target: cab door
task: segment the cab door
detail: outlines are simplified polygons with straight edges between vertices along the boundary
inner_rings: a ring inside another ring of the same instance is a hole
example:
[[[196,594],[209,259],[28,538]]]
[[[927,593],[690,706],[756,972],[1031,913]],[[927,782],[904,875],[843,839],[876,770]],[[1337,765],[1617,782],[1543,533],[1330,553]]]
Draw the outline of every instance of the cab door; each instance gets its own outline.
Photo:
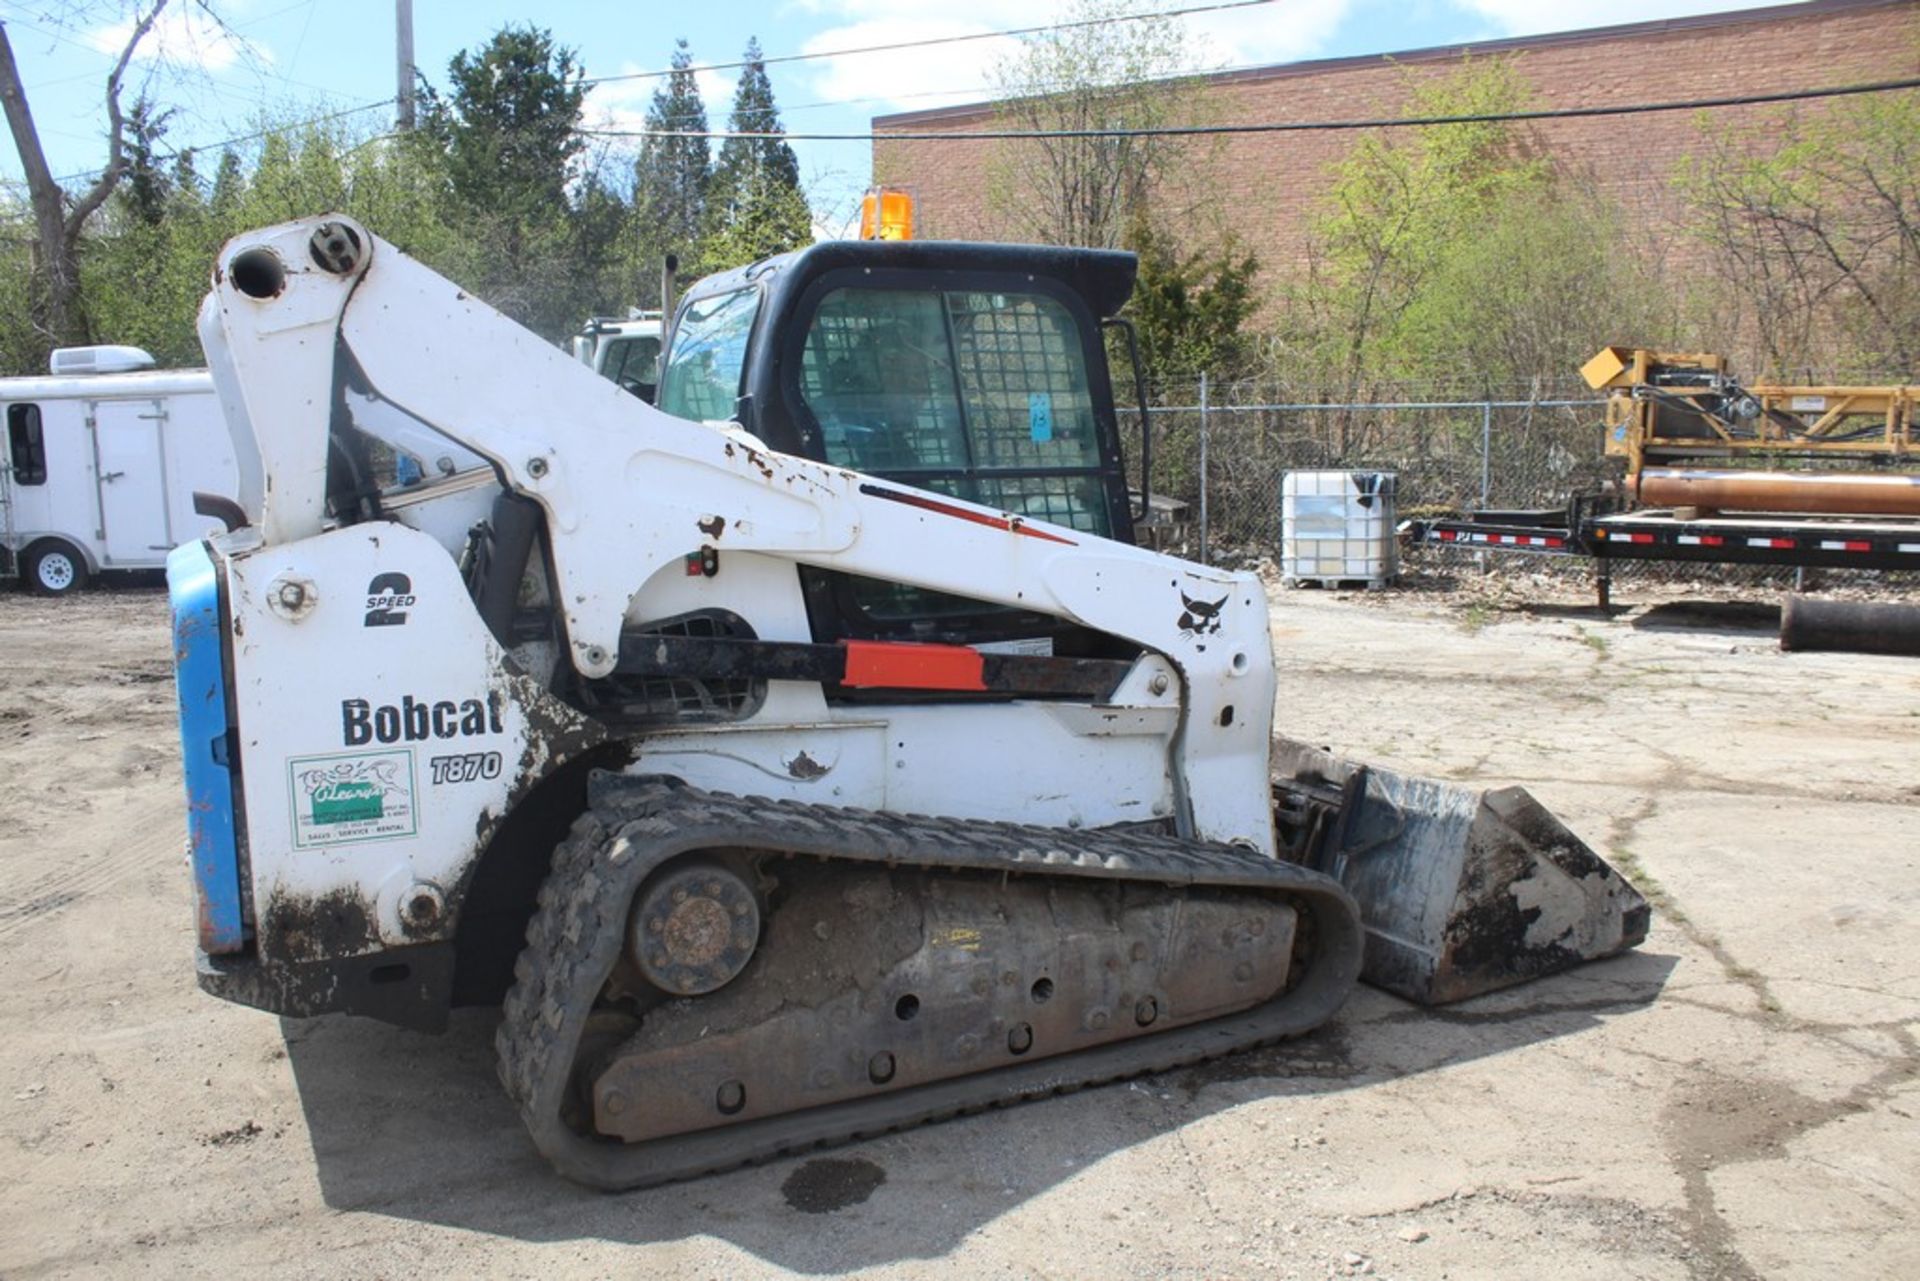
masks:
[[[159,399],[96,402],[90,405],[105,564],[127,566],[162,563],[173,542],[166,499],[168,480],[160,437],[166,409]]]
[[[806,322],[789,335],[787,397],[804,449],[828,463],[1103,538],[1132,539],[1126,485],[1097,323],[1070,291],[1035,278],[981,273],[842,271],[827,274],[810,287],[797,310]],[[1051,618],[970,599],[822,570],[801,571],[816,641],[874,637],[1010,647],[1018,652],[1090,656],[1078,628]]]

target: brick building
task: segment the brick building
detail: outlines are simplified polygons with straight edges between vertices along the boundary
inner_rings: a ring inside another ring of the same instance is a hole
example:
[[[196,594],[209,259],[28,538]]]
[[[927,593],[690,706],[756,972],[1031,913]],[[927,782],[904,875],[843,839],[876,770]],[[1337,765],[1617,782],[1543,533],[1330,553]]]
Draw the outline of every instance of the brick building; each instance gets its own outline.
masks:
[[[1221,124],[1394,117],[1407,99],[1409,75],[1445,74],[1467,56],[1513,58],[1542,108],[1676,101],[1825,87],[1912,76],[1920,66],[1920,0],[1808,0],[1804,3],[1384,55],[1320,60],[1220,73],[1204,78],[1211,119]],[[1328,191],[1328,169],[1354,145],[1352,131],[1231,135],[1199,152],[1194,186],[1270,272],[1292,273],[1306,258],[1308,222]],[[1544,120],[1525,127],[1565,171],[1588,174],[1656,246],[1672,242],[1680,212],[1672,181],[1676,166],[1701,144],[1699,112],[1679,111],[1643,115]],[[992,240],[998,232],[986,198],[997,148],[1021,143],[879,140],[873,144],[874,180],[914,188],[921,236]],[[876,117],[874,131],[964,132],[994,128],[994,107],[983,104]],[[1774,107],[1731,107],[1712,112],[1714,124],[1757,120]]]

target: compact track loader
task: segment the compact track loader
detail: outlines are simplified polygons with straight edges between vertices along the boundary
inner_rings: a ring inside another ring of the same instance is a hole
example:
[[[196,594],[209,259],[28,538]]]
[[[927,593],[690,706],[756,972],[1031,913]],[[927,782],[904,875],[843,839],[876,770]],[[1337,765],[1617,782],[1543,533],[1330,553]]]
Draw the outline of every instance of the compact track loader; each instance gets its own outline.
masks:
[[[1267,606],[1259,581],[1136,548],[1103,336],[1132,289],[1132,257],[1097,251],[910,243],[825,244],[696,286],[673,322],[655,410],[340,216],[242,235],[221,252],[200,332],[243,467],[229,533],[176,551],[170,569],[203,988],[285,1016],[346,1012],[432,1029],[454,1004],[500,1002],[499,1071],[540,1149],[570,1178],[630,1188],[1263,1044],[1322,1024],[1363,974],[1417,1000],[1452,1000],[1634,945],[1648,925],[1645,901],[1522,791],[1475,792],[1356,766],[1271,736],[1276,689]]]

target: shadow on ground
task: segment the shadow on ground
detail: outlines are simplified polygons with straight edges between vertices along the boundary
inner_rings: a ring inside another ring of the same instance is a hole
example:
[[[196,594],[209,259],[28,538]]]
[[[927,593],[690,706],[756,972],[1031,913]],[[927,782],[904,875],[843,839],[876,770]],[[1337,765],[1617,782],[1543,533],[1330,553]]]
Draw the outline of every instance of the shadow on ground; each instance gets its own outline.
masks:
[[[593,1193],[559,1179],[537,1155],[494,1076],[492,1038],[497,1011],[463,1011],[445,1037],[425,1036],[354,1018],[282,1022],[322,1192],[328,1206],[538,1242],[593,1239],[635,1244],[713,1237],[781,1267],[804,1272],[852,1272],[902,1260],[943,1257],[979,1228],[1097,1162],[1236,1106],[1264,1099],[1325,1095],[1444,1068],[1586,1031],[1613,1017],[1628,1017],[1657,998],[1677,961],[1671,956],[1638,952],[1443,1010],[1426,1010],[1362,987],[1332,1023],[1301,1040],[1176,1071],[970,1117],[669,1187],[621,1195]]]
[[[1638,630],[1740,633],[1778,633],[1781,623],[1781,610],[1777,605],[1746,601],[1673,601],[1654,606],[1632,620],[1632,626]]]

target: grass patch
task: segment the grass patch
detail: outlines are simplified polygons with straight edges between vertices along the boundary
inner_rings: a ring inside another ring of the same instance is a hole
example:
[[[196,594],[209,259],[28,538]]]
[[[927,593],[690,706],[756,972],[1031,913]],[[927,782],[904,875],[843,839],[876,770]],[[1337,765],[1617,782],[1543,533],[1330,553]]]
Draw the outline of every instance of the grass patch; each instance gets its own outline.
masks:
[[[1462,631],[1469,635],[1476,635],[1487,625],[1491,618],[1491,610],[1485,605],[1477,602],[1467,605],[1457,623]]]
[[[1682,925],[1689,924],[1689,919],[1663,885],[1650,873],[1631,849],[1623,846],[1611,846],[1609,850],[1609,858],[1617,870],[1630,881],[1655,909],[1674,923]]]

